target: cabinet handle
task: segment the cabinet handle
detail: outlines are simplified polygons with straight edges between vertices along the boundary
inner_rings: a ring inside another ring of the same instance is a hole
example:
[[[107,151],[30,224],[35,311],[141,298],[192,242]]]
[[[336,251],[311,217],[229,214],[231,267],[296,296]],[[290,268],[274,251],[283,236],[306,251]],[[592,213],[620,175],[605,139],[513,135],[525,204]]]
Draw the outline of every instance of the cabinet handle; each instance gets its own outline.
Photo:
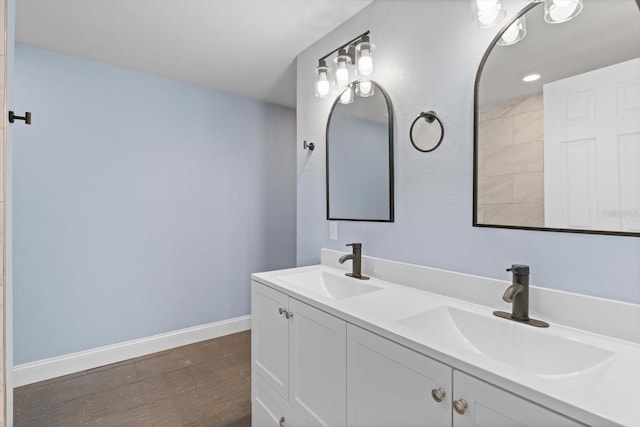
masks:
[[[454,409],[458,414],[462,415],[465,413],[468,406],[467,402],[463,399],[458,399],[453,402]]]
[[[294,315],[295,314],[291,311],[285,311],[285,317],[288,319],[292,318]]]
[[[286,417],[282,416],[279,421],[279,427],[285,427],[285,418]]]
[[[282,315],[286,313],[286,309],[282,307],[281,306],[278,310],[279,314]]]
[[[446,395],[445,391],[441,388],[436,388],[438,389],[432,389],[431,394],[433,398],[436,402],[441,402],[444,398]]]

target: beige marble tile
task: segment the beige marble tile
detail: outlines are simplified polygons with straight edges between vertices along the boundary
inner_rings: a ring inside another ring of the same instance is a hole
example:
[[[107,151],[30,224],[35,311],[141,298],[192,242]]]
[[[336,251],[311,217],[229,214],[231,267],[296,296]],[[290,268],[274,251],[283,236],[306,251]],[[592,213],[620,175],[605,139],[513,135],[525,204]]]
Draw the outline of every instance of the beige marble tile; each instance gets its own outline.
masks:
[[[506,117],[502,118],[498,118],[481,122],[478,129],[478,145],[484,149],[485,153],[491,152],[504,146],[513,144],[513,121],[511,117]]]
[[[507,116],[517,102],[516,100],[507,100],[489,104],[481,105],[478,117],[480,122],[484,121]]]
[[[494,176],[520,173],[539,172],[543,172],[543,145],[537,142],[531,143],[512,145],[503,147],[499,150],[492,153],[486,153],[484,161],[484,174],[487,176]]]
[[[488,224],[499,225],[525,226],[532,227],[542,227],[544,224],[544,208],[542,204],[538,203],[527,203],[517,204],[497,204],[484,206],[484,223]]]
[[[480,205],[502,203],[510,203],[514,202],[513,198],[514,190],[514,175],[502,175],[500,176],[479,177],[478,182],[478,204]]]
[[[531,111],[542,110],[543,106],[543,99],[541,91],[540,93],[528,96],[502,101],[490,104],[480,105],[479,120],[482,121]]]
[[[543,110],[536,110],[534,111],[518,114],[513,116],[513,143],[518,144],[539,141],[543,141],[544,137]]]
[[[478,145],[476,149],[477,151],[477,158],[476,160],[477,164],[478,172],[479,176],[484,174],[484,161],[485,151],[483,147],[479,144]]]
[[[535,110],[543,111],[543,95],[541,91],[539,93],[525,97],[519,98],[511,110],[511,114],[519,114],[524,112],[537,111]]]
[[[543,172],[535,172],[537,173],[517,174],[513,176],[513,187],[514,195],[513,200],[517,203],[540,203],[544,204],[544,176]]]

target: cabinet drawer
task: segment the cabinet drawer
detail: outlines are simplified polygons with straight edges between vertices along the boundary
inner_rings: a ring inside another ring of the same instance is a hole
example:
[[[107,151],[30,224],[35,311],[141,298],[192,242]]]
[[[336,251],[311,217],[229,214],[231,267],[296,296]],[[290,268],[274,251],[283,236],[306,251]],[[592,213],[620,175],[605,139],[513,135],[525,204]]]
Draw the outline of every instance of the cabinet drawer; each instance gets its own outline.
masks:
[[[287,404],[278,393],[273,390],[262,377],[254,372],[252,379],[252,427],[299,427],[307,425]]]

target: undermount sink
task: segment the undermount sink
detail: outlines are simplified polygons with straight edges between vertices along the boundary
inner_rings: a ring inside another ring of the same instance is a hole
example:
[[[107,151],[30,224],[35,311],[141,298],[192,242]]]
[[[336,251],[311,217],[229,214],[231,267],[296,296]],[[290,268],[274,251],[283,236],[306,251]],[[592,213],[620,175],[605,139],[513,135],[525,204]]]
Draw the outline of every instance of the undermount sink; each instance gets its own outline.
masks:
[[[383,289],[370,283],[370,282],[338,275],[323,271],[312,271],[281,276],[280,279],[295,286],[303,288],[308,291],[325,297],[337,300],[356,296],[380,290]]]
[[[544,377],[574,376],[597,367],[604,367],[612,360],[615,353],[607,349],[555,335],[548,329],[542,330],[487,314],[483,315],[447,306],[443,306],[400,320],[400,323],[412,329],[428,331],[429,337],[433,342],[478,353],[491,359],[502,362]]]

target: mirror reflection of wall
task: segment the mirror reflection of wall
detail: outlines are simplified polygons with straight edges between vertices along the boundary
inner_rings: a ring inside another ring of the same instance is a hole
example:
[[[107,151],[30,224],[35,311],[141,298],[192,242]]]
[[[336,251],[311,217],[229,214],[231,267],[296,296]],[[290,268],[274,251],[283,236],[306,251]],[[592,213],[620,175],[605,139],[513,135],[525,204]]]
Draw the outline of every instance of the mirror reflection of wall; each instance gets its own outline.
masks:
[[[381,87],[374,83],[375,87],[374,95],[367,97],[354,96],[353,102],[345,104],[340,102],[340,96],[336,99],[327,124],[327,218],[332,220],[393,221],[393,198],[392,111],[390,102]]]
[[[527,33],[524,39],[511,46],[492,46],[478,74],[476,101],[476,200],[474,225],[546,228],[621,233],[640,233],[640,42],[640,5],[634,0],[620,0],[608,2],[586,2],[582,13],[571,21],[561,24],[545,24],[541,5],[532,5],[527,8]]]

